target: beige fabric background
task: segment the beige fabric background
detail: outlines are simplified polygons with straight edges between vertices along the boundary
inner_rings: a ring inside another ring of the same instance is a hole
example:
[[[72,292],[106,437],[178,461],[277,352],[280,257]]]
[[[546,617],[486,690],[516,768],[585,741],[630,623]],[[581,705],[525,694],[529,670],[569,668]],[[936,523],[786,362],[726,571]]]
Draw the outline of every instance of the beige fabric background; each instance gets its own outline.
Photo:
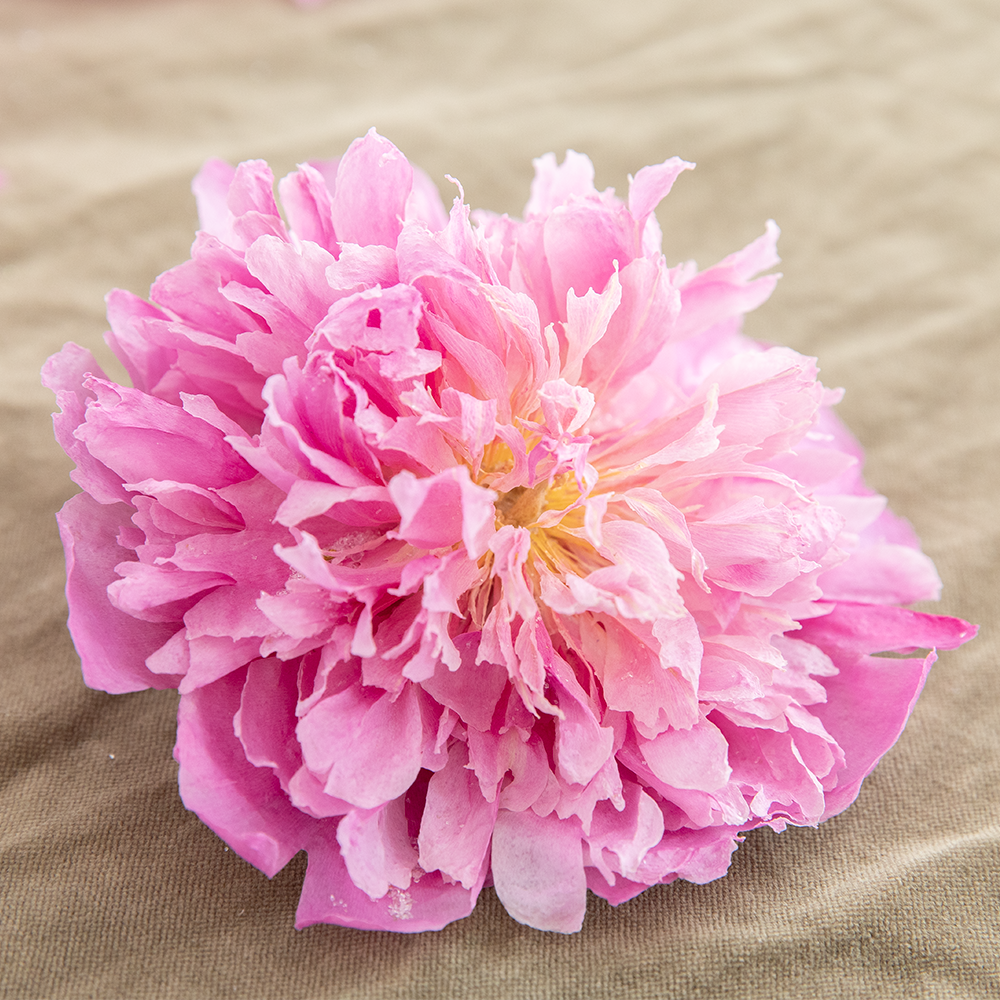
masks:
[[[1000,685],[997,674],[1000,525],[1000,8],[990,0],[344,0],[310,12],[273,0],[0,0],[0,165],[9,179],[0,194],[0,405],[2,409],[2,676],[0,691],[0,977],[4,997],[191,998],[980,998],[1000,996]],[[841,412],[869,450],[868,478],[915,524],[946,583],[941,610],[983,623],[980,639],[938,661],[908,729],[849,811],[820,829],[751,834],[722,882],[660,887],[615,910],[594,898],[582,934],[546,935],[512,923],[489,890],[472,917],[439,933],[410,936],[292,925],[304,858],[268,883],[181,807],[172,757],[175,699],[170,691],[113,697],[84,688],[65,626],[62,554],[52,514],[74,490],[48,424],[53,399],[38,384],[39,365],[68,338],[90,347],[106,362],[102,295],[115,284],[144,294],[155,274],[185,259],[196,221],[188,182],[207,156],[268,158],[280,173],[304,159],[334,155],[373,123],[447,190],[445,172],[463,180],[470,204],[518,213],[527,196],[531,156],[572,146],[594,158],[600,183],[624,189],[628,172],[676,153],[699,162],[660,209],[668,258],[710,263],[759,234],[768,216],[781,224],[785,276],[771,302],[751,318],[750,333],[819,355],[826,383],[848,388]]]

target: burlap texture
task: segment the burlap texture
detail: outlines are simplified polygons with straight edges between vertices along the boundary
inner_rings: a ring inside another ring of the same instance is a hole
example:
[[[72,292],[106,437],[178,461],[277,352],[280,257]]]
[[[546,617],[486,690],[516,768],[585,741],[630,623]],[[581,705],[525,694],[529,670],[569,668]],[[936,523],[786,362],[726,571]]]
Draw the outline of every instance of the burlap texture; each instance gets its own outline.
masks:
[[[0,972],[4,997],[189,998],[853,998],[994,997],[1000,995],[1000,776],[997,653],[1000,392],[1000,17],[992,0],[503,0],[344,0],[311,12],[274,0],[4,0],[0,5],[0,170],[0,405],[2,409],[2,687],[0,691],[0,868],[3,891]],[[461,178],[470,204],[518,213],[526,199],[532,156],[573,147],[593,157],[600,183],[624,190],[627,172],[674,154],[700,162],[659,210],[670,262],[693,257],[705,266],[759,234],[769,216],[780,222],[785,276],[771,301],[750,319],[749,333],[820,357],[825,383],[848,388],[840,411],[869,450],[868,478],[915,525],[946,584],[941,610],[982,623],[982,636],[936,665],[909,727],[847,813],[820,828],[750,835],[724,881],[656,888],[616,910],[592,898],[585,930],[573,937],[540,933],[513,923],[488,889],[473,916],[438,933],[409,936],[291,925],[305,861],[301,856],[271,882],[232,853],[178,801],[172,750],[176,698],[172,692],[111,696],[84,688],[65,624],[62,552],[52,515],[74,489],[48,423],[53,398],[37,384],[40,364],[69,338],[91,348],[117,377],[122,372],[103,344],[103,294],[116,284],[144,295],[155,274],[185,259],[196,223],[188,182],[207,156],[268,158],[278,174],[304,159],[335,155],[372,124],[431,174],[450,200],[445,172]]]

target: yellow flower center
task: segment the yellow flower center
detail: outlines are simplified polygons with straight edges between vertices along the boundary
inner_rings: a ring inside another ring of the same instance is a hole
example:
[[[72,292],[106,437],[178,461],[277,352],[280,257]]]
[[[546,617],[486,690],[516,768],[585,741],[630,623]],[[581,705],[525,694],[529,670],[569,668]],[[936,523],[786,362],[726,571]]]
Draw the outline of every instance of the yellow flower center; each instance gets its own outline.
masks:
[[[549,510],[565,510],[579,498],[580,492],[574,474],[563,473],[550,482],[544,481],[533,487],[517,487],[501,495],[495,504],[497,526],[510,525],[528,529],[531,539],[531,556],[538,559],[556,574],[572,573],[581,577],[610,563],[596,551],[591,543],[578,534],[584,524],[584,512],[581,507],[568,511],[558,523],[544,527],[536,524],[542,513]]]
[[[517,487],[501,495],[495,504],[498,526],[509,525],[520,527],[528,527],[536,522],[541,513],[547,507],[546,498],[549,488],[548,482],[544,481],[533,487]]]

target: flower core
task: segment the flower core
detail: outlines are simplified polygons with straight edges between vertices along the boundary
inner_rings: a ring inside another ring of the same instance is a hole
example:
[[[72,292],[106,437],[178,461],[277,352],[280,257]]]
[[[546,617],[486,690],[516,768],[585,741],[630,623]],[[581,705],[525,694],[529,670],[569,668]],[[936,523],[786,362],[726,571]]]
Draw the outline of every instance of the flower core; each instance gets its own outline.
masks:
[[[507,524],[517,527],[530,527],[535,524],[541,512],[548,508],[547,497],[550,487],[546,480],[531,488],[520,486],[500,495],[495,503],[497,514],[497,527]]]

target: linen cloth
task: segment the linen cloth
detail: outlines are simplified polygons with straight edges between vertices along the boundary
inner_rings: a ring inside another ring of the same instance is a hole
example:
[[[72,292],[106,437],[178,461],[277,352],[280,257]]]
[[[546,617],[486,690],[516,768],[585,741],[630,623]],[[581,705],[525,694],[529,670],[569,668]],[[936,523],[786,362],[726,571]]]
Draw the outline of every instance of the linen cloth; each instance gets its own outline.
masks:
[[[272,0],[2,0],[0,17],[0,357],[2,665],[0,696],[0,995],[13,998],[659,998],[992,997],[1000,994],[1000,691],[997,632],[1000,585],[1000,19],[991,0],[699,0],[343,0],[309,10]],[[197,221],[188,183],[206,157],[268,159],[279,177],[297,162],[336,155],[373,124],[430,174],[450,203],[449,173],[463,181],[468,204],[518,214],[526,200],[533,156],[574,147],[595,160],[598,185],[626,190],[627,174],[674,154],[699,162],[658,210],[669,264],[693,257],[704,267],[757,236],[770,216],[780,223],[784,276],[771,300],[749,319],[749,334],[819,356],[824,383],[848,389],[839,411],[868,450],[867,478],[916,528],[945,583],[943,602],[924,608],[982,623],[981,637],[936,664],[908,728],[846,813],[819,828],[750,834],[723,881],[657,887],[615,910],[592,896],[583,932],[567,938],[514,924],[488,889],[471,917],[434,934],[396,935],[323,926],[292,929],[304,855],[269,882],[183,808],[175,788],[173,691],[113,696],[85,689],[65,624],[63,555],[52,514],[75,489],[48,420],[55,401],[37,382],[41,362],[70,338],[92,349],[113,378],[125,378],[103,342],[103,294],[116,285],[144,295],[157,273],[185,259]]]

